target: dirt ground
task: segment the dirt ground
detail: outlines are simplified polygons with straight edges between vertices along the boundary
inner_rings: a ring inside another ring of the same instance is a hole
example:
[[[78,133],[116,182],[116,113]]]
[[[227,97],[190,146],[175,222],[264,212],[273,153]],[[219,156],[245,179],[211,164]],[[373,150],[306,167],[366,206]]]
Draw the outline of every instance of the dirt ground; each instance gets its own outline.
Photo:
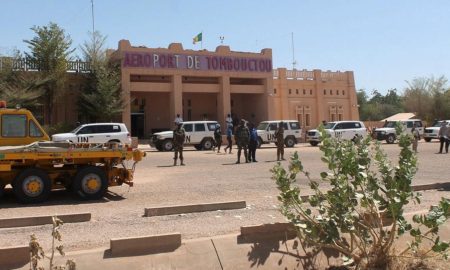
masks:
[[[187,239],[237,233],[241,226],[286,221],[278,211],[277,190],[269,170],[276,164],[276,148],[272,145],[264,145],[256,154],[257,163],[236,164],[236,150],[231,154],[222,153],[218,154],[211,151],[198,151],[188,147],[185,152],[185,166],[173,167],[172,152],[159,152],[154,149],[148,149],[147,157],[138,165],[135,174],[135,186],[131,188],[127,186],[113,187],[103,200],[83,202],[78,200],[65,191],[53,192],[48,202],[36,205],[23,205],[16,202],[9,189],[0,201],[0,218],[46,215],[86,212],[92,212],[92,221],[85,223],[64,224],[62,231],[65,249],[70,251],[108,246],[110,238],[137,236],[177,232],[182,234],[183,239]],[[420,141],[418,154],[419,168],[413,184],[422,184],[440,182],[449,182],[448,166],[450,162],[450,154],[436,154],[439,144]],[[246,200],[247,209],[208,212],[156,217],[143,217],[145,207],[149,207],[201,203],[222,202],[236,200]],[[43,246],[49,246],[51,240],[50,233],[51,225],[42,226],[6,229],[0,229],[0,246],[26,245],[32,233],[36,234]],[[298,144],[294,148],[286,149],[286,158],[297,150],[305,167],[314,179],[319,179],[320,172],[327,170],[320,160],[321,153],[318,147],[312,147],[308,144]],[[423,192],[422,206],[409,206],[406,212],[427,209],[442,197],[450,198],[450,191],[433,191]],[[394,163],[399,152],[398,146],[383,144],[383,148]],[[308,192],[306,179],[300,177],[297,183]],[[282,162],[287,168],[288,161]]]

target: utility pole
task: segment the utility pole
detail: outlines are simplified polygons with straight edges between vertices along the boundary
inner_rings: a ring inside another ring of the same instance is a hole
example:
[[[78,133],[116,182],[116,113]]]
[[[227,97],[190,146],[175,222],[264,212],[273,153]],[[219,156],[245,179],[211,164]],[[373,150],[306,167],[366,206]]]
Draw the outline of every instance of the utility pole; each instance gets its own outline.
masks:
[[[295,54],[294,47],[294,36],[293,32],[291,32],[291,36],[292,52],[292,62],[293,70],[297,69],[296,68]]]
[[[95,31],[94,18],[94,0],[91,0],[91,5],[92,21],[92,33],[93,35]]]

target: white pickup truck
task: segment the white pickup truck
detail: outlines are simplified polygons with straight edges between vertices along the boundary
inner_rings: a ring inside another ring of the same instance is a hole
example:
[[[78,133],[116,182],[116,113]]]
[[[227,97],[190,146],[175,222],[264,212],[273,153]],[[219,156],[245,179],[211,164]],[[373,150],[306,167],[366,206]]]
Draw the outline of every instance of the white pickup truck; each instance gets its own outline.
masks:
[[[185,145],[192,145],[198,150],[209,150],[213,148],[214,142],[214,131],[218,123],[217,121],[185,121],[182,125],[185,131],[186,137],[185,141]],[[162,132],[155,133],[151,136],[150,145],[160,151],[171,151],[173,148],[173,131],[164,131]]]
[[[258,140],[258,148],[263,144],[274,143],[276,142],[275,130],[276,131],[280,122],[283,122],[284,130],[284,140],[286,147],[293,147],[296,143],[300,142],[301,138],[302,131],[299,122],[296,120],[274,120],[270,121],[264,121],[259,124],[257,128]]]

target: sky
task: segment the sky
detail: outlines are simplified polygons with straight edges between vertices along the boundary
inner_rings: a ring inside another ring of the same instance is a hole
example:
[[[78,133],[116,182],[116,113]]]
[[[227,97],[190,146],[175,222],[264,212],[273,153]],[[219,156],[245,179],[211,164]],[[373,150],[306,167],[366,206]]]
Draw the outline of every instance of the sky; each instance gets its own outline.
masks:
[[[182,43],[184,49],[206,49],[212,51],[221,43],[220,37],[224,37],[223,44],[230,46],[231,51],[258,52],[265,48],[271,48],[273,52],[273,67],[293,68],[293,58],[296,63],[296,69],[316,69],[336,71],[354,71],[356,89],[365,89],[369,96],[374,89],[384,94],[395,87],[401,94],[408,82],[419,77],[444,76],[450,80],[450,1],[446,0],[289,0],[270,1],[266,0],[159,0],[94,0],[94,20],[92,20],[91,0],[0,0],[0,55],[10,55],[14,50],[29,51],[23,40],[30,40],[35,36],[30,27],[47,25],[51,22],[57,23],[73,39],[72,47],[77,49],[74,56],[81,56],[79,47],[88,40],[93,28],[107,37],[106,46],[116,50],[120,39],[129,39],[132,46],[145,46],[151,48],[167,48],[171,42]],[[192,40],[199,32],[203,32],[203,42],[193,45]]]

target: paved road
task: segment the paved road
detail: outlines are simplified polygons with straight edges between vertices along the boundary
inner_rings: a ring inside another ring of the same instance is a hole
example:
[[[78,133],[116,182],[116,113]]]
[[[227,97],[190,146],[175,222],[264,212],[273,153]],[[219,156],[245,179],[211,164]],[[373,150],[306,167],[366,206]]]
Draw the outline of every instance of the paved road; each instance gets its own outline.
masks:
[[[9,191],[0,201],[0,218],[65,213],[92,212],[92,221],[88,223],[65,224],[62,230],[65,246],[69,250],[74,250],[104,246],[109,246],[109,238],[177,232],[181,232],[184,239],[212,236],[238,232],[240,226],[281,221],[285,220],[278,211],[276,197],[278,193],[269,171],[276,163],[276,148],[272,145],[264,145],[257,153],[257,163],[234,165],[236,160],[235,149],[233,154],[217,154],[210,151],[196,151],[192,148],[185,152],[186,166],[173,167],[172,153],[150,150],[144,160],[138,164],[135,175],[135,187],[129,189],[127,186],[111,188],[105,199],[99,201],[81,202],[73,198],[65,191],[53,192],[49,201],[45,204],[33,205],[18,205]],[[447,168],[450,163],[450,155],[436,155],[438,144],[421,142],[419,146],[419,171],[413,183],[418,184],[449,181]],[[211,212],[148,218],[142,217],[145,207],[226,201],[247,200],[247,209]],[[50,225],[33,227],[9,229],[0,229],[0,246],[27,245],[29,235],[35,233],[46,247],[50,245]],[[320,152],[318,147],[312,147],[306,144],[301,144],[286,150],[286,157],[297,150],[306,169],[311,172],[312,177],[318,179],[320,172],[326,170],[320,160]],[[435,202],[437,198],[444,196],[450,197],[450,192],[446,191],[424,192],[424,207]],[[395,162],[399,149],[397,145],[384,145],[383,147],[390,158]],[[306,179],[299,178],[299,185],[307,188]]]

